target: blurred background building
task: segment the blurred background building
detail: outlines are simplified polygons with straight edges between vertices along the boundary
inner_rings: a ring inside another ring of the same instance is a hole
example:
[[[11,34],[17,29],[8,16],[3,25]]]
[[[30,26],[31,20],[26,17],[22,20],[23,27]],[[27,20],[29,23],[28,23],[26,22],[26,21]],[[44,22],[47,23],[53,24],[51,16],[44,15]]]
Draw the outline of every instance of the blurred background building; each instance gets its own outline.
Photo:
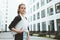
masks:
[[[30,23],[29,27],[32,34],[33,33],[47,33],[45,34],[49,33],[54,34],[58,32],[60,32],[60,0],[30,0],[29,3],[28,13],[29,13],[28,19]]]
[[[18,5],[22,3],[26,4],[27,6],[27,1],[25,0],[0,0],[0,31],[9,31],[9,28],[8,27],[11,22],[11,20],[12,22],[14,18],[17,14]]]

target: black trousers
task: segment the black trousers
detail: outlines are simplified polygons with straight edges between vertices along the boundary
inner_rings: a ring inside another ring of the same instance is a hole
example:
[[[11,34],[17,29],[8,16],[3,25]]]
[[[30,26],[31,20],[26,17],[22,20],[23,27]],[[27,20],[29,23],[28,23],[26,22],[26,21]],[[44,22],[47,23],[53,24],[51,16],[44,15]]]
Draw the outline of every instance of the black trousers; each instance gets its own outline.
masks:
[[[23,40],[23,33],[19,34],[21,33],[15,35],[15,40]]]

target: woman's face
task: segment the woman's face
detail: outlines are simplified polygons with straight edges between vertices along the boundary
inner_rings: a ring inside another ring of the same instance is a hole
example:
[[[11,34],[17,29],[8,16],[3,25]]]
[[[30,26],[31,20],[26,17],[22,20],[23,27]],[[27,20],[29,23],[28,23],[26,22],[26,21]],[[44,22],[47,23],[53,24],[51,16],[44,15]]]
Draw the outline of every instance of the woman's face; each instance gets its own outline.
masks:
[[[21,14],[24,14],[26,12],[26,8],[25,5],[21,5],[19,10]]]

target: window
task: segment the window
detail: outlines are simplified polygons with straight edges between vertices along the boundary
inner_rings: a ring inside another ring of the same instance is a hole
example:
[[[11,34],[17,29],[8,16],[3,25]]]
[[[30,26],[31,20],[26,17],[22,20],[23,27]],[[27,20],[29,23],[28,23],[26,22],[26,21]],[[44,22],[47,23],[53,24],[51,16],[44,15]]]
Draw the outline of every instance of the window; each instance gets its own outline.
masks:
[[[41,0],[41,6],[45,5],[45,0]]]
[[[37,23],[37,26],[39,32],[40,30],[40,23]]]
[[[36,28],[36,26],[37,25],[33,24],[34,32]]]
[[[41,18],[40,17],[40,13],[38,11],[37,15],[37,19]]]
[[[47,14],[49,15],[53,15],[53,6],[52,6],[48,8],[47,9]]]
[[[8,18],[6,15],[6,20]]]
[[[39,1],[37,4],[37,10],[39,7]]]
[[[48,3],[53,0],[47,0],[47,4]]]
[[[55,20],[57,21],[57,31],[60,32],[60,19]]]
[[[55,7],[56,7],[56,13],[60,13],[60,3],[57,3]]]
[[[49,21],[48,30],[49,28],[49,30],[54,32],[54,20],[50,20],[52,21]]]
[[[42,22],[42,31],[46,31],[46,22]]]
[[[8,13],[5,14],[8,15]]]
[[[5,24],[5,31],[7,31],[7,24]]]
[[[7,7],[6,10],[7,11],[8,11]]]
[[[30,16],[30,21],[32,21],[32,16]]]
[[[30,13],[32,13],[32,8],[30,8]]]
[[[42,10],[41,13],[41,18],[44,18],[45,16],[45,10]]]
[[[5,22],[7,23],[7,19]]]
[[[33,20],[35,20],[35,13],[33,16]]]
[[[35,11],[35,4],[33,7],[33,11]]]
[[[33,0],[33,4],[35,1],[36,0]]]
[[[31,32],[32,30],[32,24],[31,26]]]

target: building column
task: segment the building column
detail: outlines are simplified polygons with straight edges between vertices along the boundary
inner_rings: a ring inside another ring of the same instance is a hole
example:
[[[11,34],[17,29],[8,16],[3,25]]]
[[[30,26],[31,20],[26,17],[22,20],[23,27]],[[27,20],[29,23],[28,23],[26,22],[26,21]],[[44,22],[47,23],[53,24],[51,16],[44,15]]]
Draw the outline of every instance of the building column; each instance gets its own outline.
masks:
[[[48,31],[48,24],[49,24],[47,20],[46,22],[46,31]]]
[[[54,23],[55,27],[54,26],[56,32],[57,30],[57,23],[56,19],[54,19]]]
[[[42,23],[40,21],[40,31],[42,31]]]
[[[53,4],[53,9],[54,11],[53,12],[55,16],[56,12],[55,4]]]
[[[55,17],[54,19],[54,24],[55,28],[54,26],[55,31],[57,31],[57,22]],[[53,12],[55,16],[56,14],[55,3],[54,5],[53,3],[53,9],[54,11]]]

